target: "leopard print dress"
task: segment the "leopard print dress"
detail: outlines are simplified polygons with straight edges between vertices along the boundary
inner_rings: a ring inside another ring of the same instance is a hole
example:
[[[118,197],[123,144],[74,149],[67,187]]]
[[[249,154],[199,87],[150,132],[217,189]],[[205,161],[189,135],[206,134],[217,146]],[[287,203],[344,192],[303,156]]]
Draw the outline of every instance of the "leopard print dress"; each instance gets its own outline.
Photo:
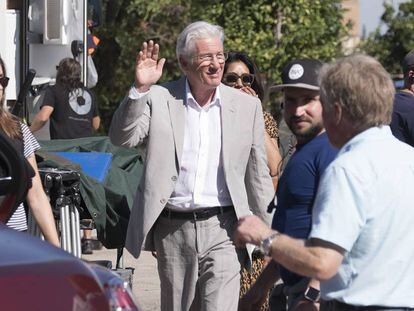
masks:
[[[268,133],[271,138],[278,140],[279,136],[279,133],[276,120],[273,117],[269,112],[263,111],[263,112],[265,127],[266,132]]]

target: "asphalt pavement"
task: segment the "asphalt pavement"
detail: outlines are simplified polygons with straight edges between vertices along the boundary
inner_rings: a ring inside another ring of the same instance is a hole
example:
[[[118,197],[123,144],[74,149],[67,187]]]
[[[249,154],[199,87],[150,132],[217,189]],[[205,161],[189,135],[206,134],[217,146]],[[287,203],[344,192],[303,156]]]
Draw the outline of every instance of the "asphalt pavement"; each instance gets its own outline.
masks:
[[[160,284],[157,269],[157,264],[156,259],[152,256],[150,252],[142,251],[140,258],[136,259],[125,250],[123,258],[124,263],[124,267],[131,267],[135,269],[132,280],[132,290],[136,300],[144,311],[156,311],[160,310]],[[93,255],[82,255],[82,259],[90,261],[99,260],[108,260],[112,262],[113,269],[116,265],[117,252],[115,249],[109,250],[104,248],[100,250],[94,250]]]

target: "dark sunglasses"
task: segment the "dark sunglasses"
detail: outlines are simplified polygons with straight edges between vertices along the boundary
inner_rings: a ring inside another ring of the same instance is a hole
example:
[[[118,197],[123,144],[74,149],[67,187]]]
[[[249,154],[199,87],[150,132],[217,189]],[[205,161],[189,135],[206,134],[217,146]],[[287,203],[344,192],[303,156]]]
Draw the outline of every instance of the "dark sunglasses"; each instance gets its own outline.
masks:
[[[240,75],[240,76],[235,73],[225,73],[223,77],[223,82],[228,85],[231,86],[235,85],[237,83],[238,79],[241,79],[242,84],[245,86],[251,86],[254,81],[254,75],[252,74],[247,74],[247,73]]]
[[[6,76],[0,78],[0,85],[4,88],[6,88],[8,84],[9,80],[9,77],[4,77]]]

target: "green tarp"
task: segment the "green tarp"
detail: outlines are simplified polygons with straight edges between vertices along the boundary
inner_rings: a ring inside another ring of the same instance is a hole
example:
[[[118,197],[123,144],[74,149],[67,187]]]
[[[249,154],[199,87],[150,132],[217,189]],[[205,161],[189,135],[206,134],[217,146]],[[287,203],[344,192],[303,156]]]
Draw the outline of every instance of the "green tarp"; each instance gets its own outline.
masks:
[[[115,146],[111,144],[108,137],[92,137],[88,138],[60,140],[40,141],[41,149],[37,154],[39,167],[76,168],[71,161],[62,161],[48,153],[61,151],[70,152],[103,152],[113,154],[112,162],[104,181],[101,183],[80,171],[81,177],[80,189],[82,198],[95,224],[99,240],[103,243],[106,248],[119,248],[124,246],[126,232],[130,211],[132,207],[135,193],[142,173],[143,167],[141,158],[137,149],[129,149]]]

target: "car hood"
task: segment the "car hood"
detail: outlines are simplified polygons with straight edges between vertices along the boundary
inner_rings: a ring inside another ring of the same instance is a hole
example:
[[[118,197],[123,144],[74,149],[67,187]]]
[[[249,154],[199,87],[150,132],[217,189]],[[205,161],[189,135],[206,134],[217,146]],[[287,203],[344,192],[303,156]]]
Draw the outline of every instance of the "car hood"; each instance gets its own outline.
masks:
[[[27,234],[18,232],[0,224],[0,288],[2,300],[2,310],[51,310],[70,311],[93,310],[99,311],[104,310],[109,310],[109,305],[102,286],[96,274],[86,263],[60,249]]]
[[[9,229],[6,225],[0,223],[0,267],[11,265],[18,265],[32,263],[38,263],[54,261],[69,260],[73,260],[75,257],[61,249],[55,247],[50,244],[28,234]]]

